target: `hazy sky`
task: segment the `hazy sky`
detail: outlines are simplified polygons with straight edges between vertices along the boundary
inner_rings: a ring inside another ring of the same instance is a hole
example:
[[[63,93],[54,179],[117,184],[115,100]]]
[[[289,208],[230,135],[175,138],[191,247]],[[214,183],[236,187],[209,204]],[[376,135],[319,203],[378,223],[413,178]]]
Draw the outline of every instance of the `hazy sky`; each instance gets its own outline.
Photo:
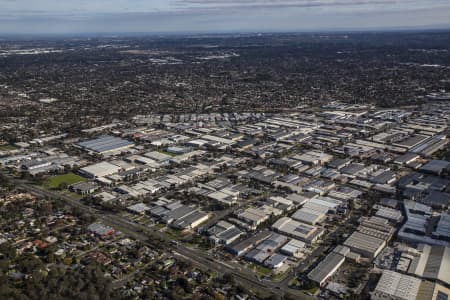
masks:
[[[450,0],[34,0],[33,0],[0,0],[0,33],[72,33],[95,32],[192,32],[263,31],[298,31],[351,29],[360,30],[369,29],[413,27],[418,28],[450,28]]]

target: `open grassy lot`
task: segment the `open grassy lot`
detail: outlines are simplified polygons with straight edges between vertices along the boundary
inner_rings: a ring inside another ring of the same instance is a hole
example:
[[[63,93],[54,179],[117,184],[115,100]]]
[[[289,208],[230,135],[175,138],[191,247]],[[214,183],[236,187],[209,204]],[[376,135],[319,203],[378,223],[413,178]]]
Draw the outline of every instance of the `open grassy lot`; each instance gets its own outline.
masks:
[[[268,268],[264,266],[253,263],[249,263],[248,266],[251,269],[255,270],[258,274],[260,276],[266,276],[271,274],[272,273],[271,269]]]
[[[18,149],[15,146],[11,145],[0,145],[0,151],[6,151]]]
[[[56,189],[62,184],[70,185],[76,183],[81,182],[87,180],[85,178],[80,176],[73,173],[68,173],[66,174],[53,176],[49,178],[43,183],[43,187],[47,189]]]
[[[160,153],[174,157],[175,155],[176,157],[176,154],[169,152],[163,151],[159,151]]]

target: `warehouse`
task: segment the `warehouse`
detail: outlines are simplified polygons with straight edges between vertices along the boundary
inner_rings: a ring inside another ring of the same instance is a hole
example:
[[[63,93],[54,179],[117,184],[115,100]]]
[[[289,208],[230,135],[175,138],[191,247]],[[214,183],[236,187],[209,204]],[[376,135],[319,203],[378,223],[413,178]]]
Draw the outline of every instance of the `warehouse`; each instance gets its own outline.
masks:
[[[264,251],[256,248],[251,250],[243,257],[246,259],[246,260],[260,264],[262,264],[271,254],[270,252]]]
[[[261,232],[260,232],[246,239],[232,243],[226,247],[226,249],[235,255],[240,256],[247,252],[248,251],[252,248],[266,239],[272,234],[270,231],[266,230]]]
[[[448,210],[447,212],[443,212],[440,217],[436,230],[433,232],[433,236],[439,239],[450,241],[450,213]]]
[[[283,255],[276,253],[274,254],[273,254],[265,261],[264,265],[272,269],[277,269],[282,267],[287,259],[287,257]]]
[[[124,194],[128,194],[135,197],[144,196],[148,194],[153,194],[165,188],[169,188],[169,185],[163,185],[163,182],[159,182],[155,180],[151,179],[150,179],[143,181],[136,183],[138,184],[131,185],[133,186],[122,185],[116,188],[116,192],[117,191]]]
[[[81,195],[87,195],[95,192],[99,187],[95,184],[92,182],[79,182],[69,186],[69,190]]]
[[[373,216],[369,218],[365,217],[362,217],[360,224],[362,225],[357,228],[363,227],[367,229],[369,229],[379,231],[387,234],[387,236],[391,236],[394,233],[395,229],[392,225],[390,225],[388,220],[384,218],[382,218],[375,216]]]
[[[283,197],[277,196],[273,196],[268,199],[267,199],[266,203],[270,203],[275,207],[276,207],[285,211],[288,211],[294,208],[294,202],[291,200]]]
[[[430,139],[418,145],[411,149],[411,152],[423,155],[424,156],[430,156],[437,151],[438,151],[446,147],[448,143],[448,138],[444,135],[436,135]]]
[[[230,206],[237,203],[237,197],[221,191],[216,191],[206,195],[207,197],[216,202],[225,205]]]
[[[308,278],[317,283],[322,287],[326,282],[339,268],[345,261],[345,257],[343,255],[333,252],[331,252],[308,274]]]
[[[372,259],[376,257],[382,250],[386,244],[385,240],[364,234],[360,232],[356,231],[344,242],[344,245],[351,249],[354,252],[360,254],[365,257]]]
[[[196,210],[191,213],[179,218],[170,224],[170,226],[171,226],[178,229],[193,229],[197,227],[201,224],[209,219],[209,215],[206,213],[202,212],[198,210]]]
[[[322,152],[310,151],[309,152],[303,153],[304,154],[294,156],[293,159],[298,160],[305,164],[312,165],[326,164],[326,163],[330,162],[333,158],[333,156]]]
[[[77,144],[76,146],[86,151],[98,154],[104,154],[112,152],[115,152],[130,148],[130,147],[134,146],[134,143],[117,137],[109,136],[104,136],[91,140],[85,141]]]
[[[414,258],[409,266],[408,273],[416,275],[420,277],[435,280],[439,280],[444,283],[450,285],[450,247],[438,246],[433,246],[425,244],[420,244],[417,249],[420,254]]]
[[[235,241],[241,236],[244,234],[243,232],[236,227],[227,230],[220,233],[215,236],[216,237],[215,241],[221,244],[227,245],[230,244]]]
[[[148,158],[161,164],[167,164],[172,157],[172,156],[156,151],[151,151],[153,152],[148,152],[142,155]]]
[[[439,191],[435,191],[431,190],[424,198],[420,199],[420,203],[421,202],[432,207],[437,209],[441,209],[445,210],[450,204],[450,193],[441,192]]]
[[[399,210],[387,207],[384,207],[379,205],[375,205],[374,208],[377,209],[376,214],[374,214],[378,217],[383,218],[396,223],[400,223],[403,219],[403,215],[402,214]]]
[[[127,206],[127,210],[128,210],[134,213],[139,214],[145,214],[146,212],[146,211],[150,210],[150,207],[149,207],[143,203],[137,203],[135,204],[128,207]]]
[[[219,221],[216,225],[212,226],[207,232],[210,240],[214,241],[214,243],[218,244],[222,244],[226,245],[230,244],[236,240],[242,235],[243,235],[243,232],[241,231],[234,225],[225,221]]]
[[[285,244],[288,238],[280,234],[272,233],[268,238],[263,241],[257,246],[245,255],[245,259],[261,264],[275,252],[279,248],[284,244]]]
[[[325,197],[317,196],[308,201],[305,205],[304,207],[310,207],[307,205],[318,205],[322,207],[326,207],[328,209],[324,212],[326,213],[336,213],[338,208],[344,203],[340,200],[334,199],[329,197]]]
[[[120,167],[110,163],[106,162],[99,162],[101,163],[94,164],[80,169],[80,174],[87,177],[92,178],[96,178],[103,177],[114,174],[120,171],[121,169]]]
[[[165,223],[169,224],[177,220],[178,219],[188,215],[197,210],[193,207],[188,206],[184,205],[177,205],[172,207],[168,206],[165,207],[169,209],[169,211],[163,216],[162,217],[162,221]]]
[[[415,153],[408,152],[395,158],[394,163],[402,165],[407,165],[412,163],[418,160],[420,157],[419,155]]]
[[[12,161],[17,160],[21,160],[20,169],[27,172],[33,176],[40,174],[47,173],[53,171],[64,170],[64,166],[70,166],[72,167],[78,163],[79,159],[76,157],[71,157],[64,153],[60,153],[56,154],[52,153],[54,154],[44,157],[32,158],[32,155],[26,156],[14,156]],[[8,163],[11,161],[10,158],[6,158],[2,161]],[[1,160],[0,164],[2,164]]]
[[[410,276],[401,274],[393,271],[384,270],[380,279],[375,289],[371,295],[371,299],[378,300],[412,300],[417,299],[417,297],[421,283],[420,279]]]
[[[403,140],[392,144],[392,145],[403,148],[410,149],[426,141],[429,137],[425,135],[414,134],[408,136]]]
[[[322,212],[304,207],[295,212],[291,217],[293,219],[307,224],[314,225],[323,221],[326,219],[326,214]]]
[[[416,298],[416,300],[446,300],[450,299],[450,289],[440,284],[424,280],[421,283],[418,294]]]
[[[304,223],[299,222],[287,217],[283,217],[273,224],[272,227],[274,230],[305,242],[310,243],[314,242],[323,234],[324,230],[321,228],[309,225]]]
[[[292,239],[280,249],[280,252],[286,255],[294,257],[298,257],[297,258],[302,256],[302,252],[305,248],[305,243],[301,241],[294,239]]]
[[[251,208],[248,208],[244,211],[238,214],[238,218],[242,220],[247,223],[254,229],[265,221],[268,220],[271,214],[263,207],[258,208],[254,208],[250,207]]]
[[[441,175],[449,170],[450,170],[450,163],[449,161],[439,160],[432,160],[420,168],[421,171],[427,173],[440,176]]]
[[[209,219],[209,215],[192,206],[183,205],[180,201],[176,201],[159,198],[157,205],[149,210],[151,215],[158,218],[162,222],[167,224],[178,229],[192,229],[198,226],[202,223]]]

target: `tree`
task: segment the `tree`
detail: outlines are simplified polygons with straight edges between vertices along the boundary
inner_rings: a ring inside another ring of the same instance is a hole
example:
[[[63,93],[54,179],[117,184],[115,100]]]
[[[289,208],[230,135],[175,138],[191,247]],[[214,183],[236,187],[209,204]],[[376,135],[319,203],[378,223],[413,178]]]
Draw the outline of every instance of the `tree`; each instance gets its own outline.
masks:
[[[234,276],[233,275],[229,273],[225,273],[222,278],[224,283],[227,284],[233,285],[235,282]]]

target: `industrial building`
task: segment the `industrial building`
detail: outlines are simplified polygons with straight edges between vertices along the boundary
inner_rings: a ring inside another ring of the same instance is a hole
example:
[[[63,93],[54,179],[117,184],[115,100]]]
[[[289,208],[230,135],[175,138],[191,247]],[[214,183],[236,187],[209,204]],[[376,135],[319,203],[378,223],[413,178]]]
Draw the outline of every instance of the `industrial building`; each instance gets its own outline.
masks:
[[[131,212],[138,214],[144,214],[151,209],[144,203],[137,203],[133,205],[127,207],[127,211],[128,210]]]
[[[114,174],[120,171],[121,167],[118,166],[105,161],[82,168],[79,170],[80,174],[89,178],[96,178],[103,177]]]
[[[59,153],[41,157],[25,156],[16,156],[15,159],[21,161],[19,167],[22,172],[26,172],[32,176],[57,171],[64,170],[65,166],[73,167],[79,163],[79,158],[70,156],[64,153]],[[9,162],[8,158],[0,160],[0,165],[4,163],[8,164]]]
[[[443,240],[450,241],[450,212],[446,211],[441,214],[436,230],[433,232],[433,236],[438,239]]]
[[[99,186],[92,182],[79,182],[69,186],[69,190],[70,190],[81,195],[86,195],[94,193],[99,187]]]
[[[209,214],[202,212],[198,210],[196,210],[191,213],[185,215],[177,219],[170,224],[172,227],[185,230],[186,229],[193,229],[197,227],[201,224],[209,219]]]
[[[323,287],[326,282],[339,268],[345,261],[345,256],[335,252],[331,252],[308,274],[308,278],[317,283]]]
[[[281,268],[287,259],[287,257],[283,255],[277,253],[273,253],[264,263],[264,265],[272,269],[276,269]]]
[[[279,232],[308,243],[312,243],[318,240],[319,237],[323,234],[324,230],[321,228],[296,221],[288,217],[282,217],[276,222],[272,225],[272,229]]]
[[[276,233],[272,233],[269,237],[256,246],[255,248],[251,250],[245,255],[245,259],[261,264],[280,248],[284,244],[287,242],[288,238],[285,236]],[[277,265],[276,260],[274,260],[272,265]]]
[[[403,220],[403,216],[400,210],[395,209],[379,205],[375,205],[374,208],[377,209],[376,213],[374,214],[378,217],[383,218],[395,223],[399,223]]]
[[[201,211],[195,207],[181,204],[179,201],[167,201],[160,205],[154,207],[149,210],[149,213],[153,216],[159,218],[162,222],[167,224],[172,227],[184,230],[189,229],[193,229],[209,219],[209,214]]]
[[[416,300],[418,295],[420,286],[422,281],[420,279],[410,276],[387,270],[384,270],[380,279],[375,289],[371,295],[371,299],[376,300]]]
[[[450,215],[447,213],[442,213],[440,219],[434,232],[430,235],[426,228],[430,224],[432,213],[431,207],[411,200],[405,200],[404,203],[407,220],[398,232],[398,237],[403,240],[415,243],[426,243],[432,245],[441,245],[450,247],[450,242],[449,238],[450,232],[449,228],[450,220]]]
[[[440,284],[428,281],[423,280],[421,283],[416,299],[417,300],[445,300],[450,299],[450,289]]]
[[[252,248],[254,247],[269,237],[272,233],[267,230],[265,230],[258,233],[257,234],[243,240],[232,243],[226,247],[226,249],[235,255],[240,256],[244,254]]]
[[[262,206],[257,208],[255,208],[251,207],[238,214],[238,218],[248,224],[249,224],[250,228],[251,229],[255,229],[261,224],[269,219],[271,215],[278,215],[282,214],[282,211],[276,208],[265,205]]]
[[[307,224],[314,225],[323,221],[326,219],[326,214],[323,212],[312,209],[305,207],[303,207],[295,212],[291,217],[293,219]]]
[[[354,252],[360,254],[364,257],[372,259],[376,257],[382,250],[386,246],[386,241],[382,239],[378,238],[362,233],[356,230],[343,244],[352,250]]]
[[[215,243],[218,244],[228,245],[235,241],[245,233],[240,230],[234,225],[228,222],[222,220],[215,225],[208,229],[207,234],[209,235],[209,239]]]
[[[297,257],[297,258],[302,256],[302,252],[305,248],[306,244],[304,242],[294,239],[292,239],[280,249],[280,253],[293,257]]]
[[[293,159],[298,160],[305,164],[312,165],[326,164],[327,163],[333,160],[333,156],[322,152],[310,151],[307,152],[302,154],[294,156]]]
[[[433,246],[425,244],[420,244],[417,249],[420,255],[415,256],[411,262],[410,267],[409,265],[408,273],[427,279],[438,280],[450,286],[450,248],[442,246]]]
[[[117,137],[109,136],[102,136],[95,139],[82,142],[76,144],[77,147],[89,152],[97,154],[105,154],[111,152],[117,152],[134,146],[134,143]]]

